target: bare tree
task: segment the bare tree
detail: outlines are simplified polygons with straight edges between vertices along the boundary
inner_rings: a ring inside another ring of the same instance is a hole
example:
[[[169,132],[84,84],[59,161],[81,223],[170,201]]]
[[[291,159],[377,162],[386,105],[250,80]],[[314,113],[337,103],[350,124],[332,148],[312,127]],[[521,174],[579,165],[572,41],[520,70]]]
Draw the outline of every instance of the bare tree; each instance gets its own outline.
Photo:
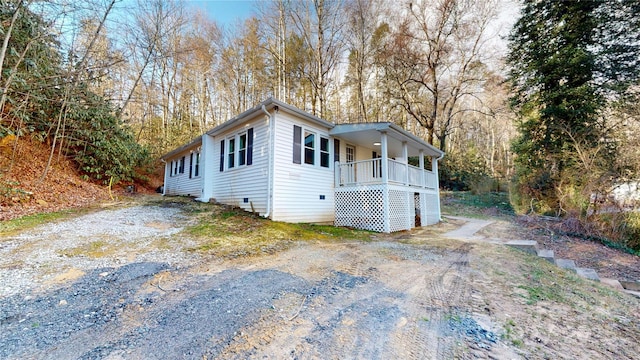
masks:
[[[440,149],[446,149],[446,140],[451,128],[453,120],[457,115],[470,110],[459,107],[463,98],[473,96],[480,91],[483,80],[484,60],[490,55],[487,44],[489,23],[495,16],[493,0],[474,1],[470,0],[436,0],[413,3],[409,2],[407,8],[407,16],[390,38],[386,51],[380,59],[389,83],[388,91],[407,114],[427,130],[427,139],[432,145],[437,134]]]
[[[332,77],[332,73],[340,62],[344,46],[343,31],[344,26],[343,5],[342,0],[314,0],[310,2],[298,1],[290,3],[289,13],[296,35],[301,39],[304,46],[311,50],[311,62],[308,68],[301,69],[311,85],[312,92],[311,107],[313,114],[324,118],[327,111],[327,90]]]
[[[369,103],[367,100],[367,95],[371,77],[374,70],[374,65],[376,54],[380,51],[379,36],[378,29],[383,25],[381,21],[381,1],[373,0],[352,0],[347,3],[348,29],[346,37],[346,42],[349,54],[348,60],[349,70],[346,79],[346,84],[353,88],[353,94],[356,110],[356,120],[361,121],[368,122],[370,117]]]

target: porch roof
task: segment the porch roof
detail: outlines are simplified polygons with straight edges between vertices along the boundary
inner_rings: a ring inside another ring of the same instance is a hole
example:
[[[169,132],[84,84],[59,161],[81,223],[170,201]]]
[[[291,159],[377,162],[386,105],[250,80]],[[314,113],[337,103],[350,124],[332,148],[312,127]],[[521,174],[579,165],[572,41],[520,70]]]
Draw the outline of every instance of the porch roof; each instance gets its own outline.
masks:
[[[344,139],[354,144],[364,146],[370,148],[374,148],[374,143],[379,143],[381,138],[381,133],[386,132],[388,140],[388,151],[390,156],[402,154],[402,143],[407,142],[408,156],[418,156],[421,149],[425,153],[423,155],[440,158],[445,153],[416,136],[408,132],[395,124],[388,122],[339,124],[329,131],[330,135]]]

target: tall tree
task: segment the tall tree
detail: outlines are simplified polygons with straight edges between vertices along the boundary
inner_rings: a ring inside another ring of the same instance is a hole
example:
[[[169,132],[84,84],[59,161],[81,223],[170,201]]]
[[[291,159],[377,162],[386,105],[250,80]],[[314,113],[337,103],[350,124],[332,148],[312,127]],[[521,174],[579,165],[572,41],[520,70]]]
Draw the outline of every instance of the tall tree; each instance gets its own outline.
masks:
[[[304,73],[312,88],[311,108],[314,115],[325,117],[328,103],[327,98],[329,88],[333,73],[336,69],[341,59],[344,44],[343,33],[344,22],[342,0],[314,0],[310,2],[303,1],[290,2],[289,13],[296,35],[311,52],[311,61],[310,65]]]
[[[637,16],[621,0],[612,5],[605,1],[566,1],[526,1],[520,18],[509,36],[509,49],[510,79],[515,94],[511,100],[519,115],[518,126],[521,135],[514,143],[519,189],[526,203],[531,199],[537,202],[539,211],[563,212],[563,195],[584,188],[590,177],[585,177],[584,173],[599,174],[593,181],[601,183],[614,175],[608,166],[616,155],[616,140],[602,111],[610,100],[627,93],[628,85],[637,79],[638,63],[638,38],[627,44],[619,44],[615,38],[621,24],[637,35]],[[608,21],[615,17],[615,22]],[[636,28],[629,28],[634,23]]]
[[[488,29],[490,23],[496,16],[492,0],[475,1],[463,0],[436,0],[436,1],[407,2],[407,16],[390,38],[386,51],[380,58],[389,84],[387,88],[391,95],[408,116],[427,130],[427,140],[433,144],[435,135],[438,137],[440,149],[446,149],[446,140],[450,132],[454,117],[466,110],[459,107],[466,96],[473,96],[480,91],[483,80],[484,61],[491,55],[487,43],[490,36]]]
[[[348,53],[348,71],[345,79],[346,85],[350,87],[351,107],[355,109],[352,116],[354,120],[368,122],[372,115],[370,101],[370,83],[374,68],[376,54],[381,50],[377,29],[384,25],[381,20],[381,1],[361,0],[352,0],[347,3],[347,30],[346,41]]]

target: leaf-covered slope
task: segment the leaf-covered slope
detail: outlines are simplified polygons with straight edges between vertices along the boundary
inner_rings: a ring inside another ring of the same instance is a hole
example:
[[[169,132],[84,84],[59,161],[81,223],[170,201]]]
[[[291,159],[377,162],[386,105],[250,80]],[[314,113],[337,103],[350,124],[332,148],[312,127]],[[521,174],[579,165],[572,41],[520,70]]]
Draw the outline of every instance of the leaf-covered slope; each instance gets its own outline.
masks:
[[[89,182],[82,180],[71,162],[63,157],[54,156],[51,167],[43,182],[39,181],[45,169],[50,149],[47,145],[28,138],[20,138],[16,144],[14,136],[8,136],[0,140],[0,220],[6,220],[40,212],[55,211],[88,205],[108,199],[108,193],[104,188]]]

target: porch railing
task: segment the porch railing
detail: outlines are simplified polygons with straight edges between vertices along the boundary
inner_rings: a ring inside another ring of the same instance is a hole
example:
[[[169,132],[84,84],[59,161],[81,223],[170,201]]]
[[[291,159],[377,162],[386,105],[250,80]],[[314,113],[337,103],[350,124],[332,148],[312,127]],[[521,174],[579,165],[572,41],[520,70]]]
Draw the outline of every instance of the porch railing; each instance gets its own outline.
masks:
[[[382,169],[382,163],[380,158],[374,159],[358,161],[346,163],[336,163],[335,170],[336,168],[335,180],[336,186],[345,186],[363,184],[380,184],[383,182]],[[388,183],[410,186],[435,189],[437,185],[437,180],[436,176],[432,171],[426,170],[398,161],[392,159],[388,159],[388,174],[387,179]]]

